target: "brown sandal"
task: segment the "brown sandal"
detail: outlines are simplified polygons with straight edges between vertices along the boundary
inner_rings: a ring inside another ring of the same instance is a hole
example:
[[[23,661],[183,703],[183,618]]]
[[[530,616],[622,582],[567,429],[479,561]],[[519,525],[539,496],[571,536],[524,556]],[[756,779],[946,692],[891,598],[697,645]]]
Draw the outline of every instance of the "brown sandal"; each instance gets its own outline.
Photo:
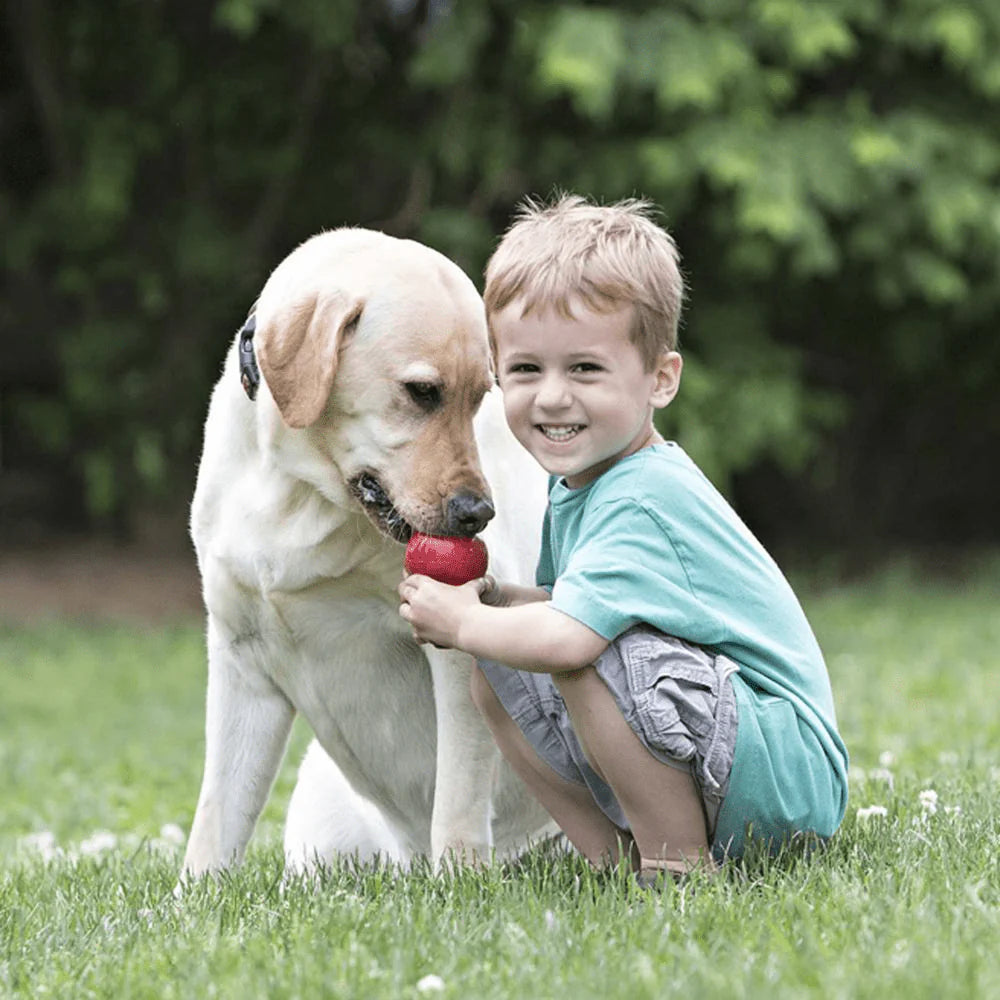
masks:
[[[639,869],[635,875],[636,883],[643,888],[652,888],[657,886],[667,874],[678,884],[695,871],[713,876],[719,869],[710,854],[699,856],[693,860],[677,859],[640,858]]]

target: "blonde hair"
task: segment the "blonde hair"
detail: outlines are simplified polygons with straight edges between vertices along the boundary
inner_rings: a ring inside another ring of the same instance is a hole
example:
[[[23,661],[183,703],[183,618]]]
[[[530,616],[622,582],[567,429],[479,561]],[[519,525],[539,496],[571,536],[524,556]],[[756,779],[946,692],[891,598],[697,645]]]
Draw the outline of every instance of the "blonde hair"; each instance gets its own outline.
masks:
[[[516,300],[523,304],[522,315],[552,307],[563,317],[572,317],[572,301],[577,298],[596,312],[610,312],[629,304],[634,308],[630,339],[638,348],[648,371],[653,369],[662,352],[675,350],[683,293],[678,251],[672,237],[651,219],[653,205],[645,199],[628,199],[604,207],[577,195],[559,194],[548,205],[529,197],[522,202],[513,221],[486,266],[484,299],[492,337],[492,317]]]

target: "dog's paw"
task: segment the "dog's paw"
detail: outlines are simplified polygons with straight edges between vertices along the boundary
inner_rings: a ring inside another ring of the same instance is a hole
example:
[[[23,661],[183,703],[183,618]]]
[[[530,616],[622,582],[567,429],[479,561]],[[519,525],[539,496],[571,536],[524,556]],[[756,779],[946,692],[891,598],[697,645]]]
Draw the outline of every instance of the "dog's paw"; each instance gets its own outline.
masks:
[[[453,873],[464,868],[482,869],[493,864],[496,859],[492,845],[486,844],[481,844],[474,846],[462,842],[454,845],[450,845],[435,853],[433,860],[435,872],[439,874]]]

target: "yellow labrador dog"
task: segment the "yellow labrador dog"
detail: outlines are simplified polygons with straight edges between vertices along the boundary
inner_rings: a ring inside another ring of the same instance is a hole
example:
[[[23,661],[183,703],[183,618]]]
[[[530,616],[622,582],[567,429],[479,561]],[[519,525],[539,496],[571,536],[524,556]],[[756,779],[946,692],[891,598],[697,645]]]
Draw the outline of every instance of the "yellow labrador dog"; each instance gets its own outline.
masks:
[[[207,613],[208,681],[204,777],[184,861],[188,876],[239,863],[279,768],[295,713],[305,716],[317,736],[301,771],[286,827],[286,858],[298,870],[338,853],[406,862],[418,855],[478,859],[515,853],[553,829],[545,815],[501,760],[469,697],[470,658],[459,652],[417,645],[397,611],[404,545],[412,531],[469,536],[483,531],[496,575],[531,583],[545,494],[544,475],[508,432],[491,378],[483,304],[472,283],[456,265],[427,246],[359,228],[322,232],[296,249],[272,272],[247,323],[235,339],[211,401],[191,518]]]

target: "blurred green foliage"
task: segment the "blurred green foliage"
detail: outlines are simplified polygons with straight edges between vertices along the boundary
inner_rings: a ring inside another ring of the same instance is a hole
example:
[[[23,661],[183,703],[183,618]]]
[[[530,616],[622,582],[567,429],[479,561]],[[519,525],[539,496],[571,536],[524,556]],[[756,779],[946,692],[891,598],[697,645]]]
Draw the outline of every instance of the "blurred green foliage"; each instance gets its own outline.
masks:
[[[0,100],[2,274],[0,384],[7,458],[57,467],[90,516],[126,527],[153,497],[181,503],[190,492],[208,394],[231,337],[268,272],[293,246],[321,228],[360,224],[423,240],[450,255],[475,278],[521,196],[570,189],[605,200],[641,194],[654,200],[679,243],[690,288],[682,335],[686,364],[682,395],[662,420],[765,534],[860,542],[886,538],[968,540],[991,533],[998,500],[992,468],[999,427],[1000,284],[1000,7],[992,0],[689,0],[682,2],[561,3],[520,0],[283,0],[161,0],[16,0],[5,9]]]

